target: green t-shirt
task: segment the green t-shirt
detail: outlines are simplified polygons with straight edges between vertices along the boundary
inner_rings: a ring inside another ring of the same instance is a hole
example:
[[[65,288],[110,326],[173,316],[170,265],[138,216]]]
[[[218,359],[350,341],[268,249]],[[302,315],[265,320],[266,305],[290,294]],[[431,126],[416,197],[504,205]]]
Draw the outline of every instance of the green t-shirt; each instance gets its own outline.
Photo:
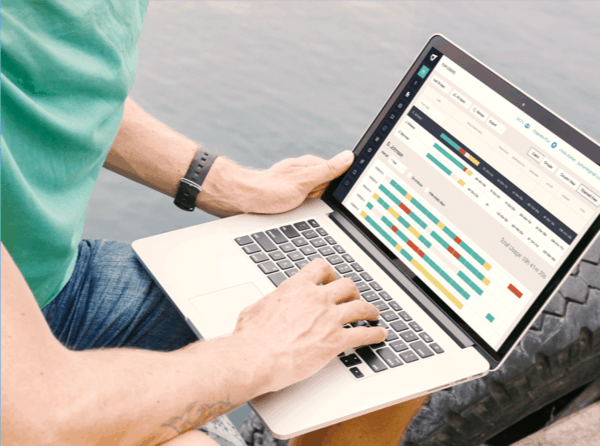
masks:
[[[26,280],[41,307],[50,302],[60,291],[69,279],[74,267],[89,199],[106,156],[119,129],[126,97],[133,84],[137,61],[137,41],[140,34],[148,0],[48,0],[32,2],[6,0],[2,2],[1,55],[1,179],[2,193],[1,238]]]

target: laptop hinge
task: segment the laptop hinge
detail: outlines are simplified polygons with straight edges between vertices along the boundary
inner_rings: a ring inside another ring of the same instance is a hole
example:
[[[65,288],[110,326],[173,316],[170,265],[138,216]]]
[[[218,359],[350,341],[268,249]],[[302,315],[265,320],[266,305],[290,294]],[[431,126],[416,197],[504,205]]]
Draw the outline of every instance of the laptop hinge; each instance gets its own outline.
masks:
[[[328,215],[353,241],[363,248],[365,253],[387,273],[425,312],[436,321],[453,340],[463,347],[469,347],[475,344],[473,340],[453,321],[418,287],[405,275],[401,272],[395,264],[386,256],[343,215],[339,212],[335,211]]]

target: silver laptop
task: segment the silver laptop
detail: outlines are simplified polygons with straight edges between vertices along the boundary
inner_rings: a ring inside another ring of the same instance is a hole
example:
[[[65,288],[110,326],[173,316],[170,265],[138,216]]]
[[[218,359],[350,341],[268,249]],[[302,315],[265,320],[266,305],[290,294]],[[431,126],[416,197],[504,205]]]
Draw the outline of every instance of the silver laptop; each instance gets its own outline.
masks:
[[[240,310],[270,292],[315,258],[324,257],[341,276],[353,279],[363,298],[381,310],[380,324],[390,329],[386,342],[343,352],[313,377],[282,390],[254,399],[250,404],[277,438],[286,439],[478,377],[501,365],[600,230],[600,151],[598,145],[442,36],[432,37],[354,149],[356,160],[347,173],[332,183],[321,200],[314,200],[289,213],[274,216],[242,215],[138,240],[132,245],[140,260],[199,336],[210,339],[231,334]]]

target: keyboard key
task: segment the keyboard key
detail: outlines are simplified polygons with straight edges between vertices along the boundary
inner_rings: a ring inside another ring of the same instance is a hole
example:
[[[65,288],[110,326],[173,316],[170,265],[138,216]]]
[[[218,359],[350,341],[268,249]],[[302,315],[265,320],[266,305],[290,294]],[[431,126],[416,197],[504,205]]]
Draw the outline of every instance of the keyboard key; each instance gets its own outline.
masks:
[[[299,238],[292,239],[293,244],[297,247],[299,247],[304,246],[308,244],[308,242],[305,238],[301,237]]]
[[[310,229],[310,226],[305,222],[297,222],[299,223],[294,223],[293,226],[299,231],[304,231]]]
[[[423,330],[422,329],[420,325],[415,321],[413,321],[409,323],[409,325],[415,332],[419,332]]]
[[[387,323],[381,319],[376,320],[378,321],[368,321],[369,325],[373,327],[377,326],[378,327],[382,327],[388,329],[389,327]]]
[[[316,260],[314,259],[324,258],[319,254],[314,254],[309,256],[308,257],[309,261]]]
[[[279,271],[279,269],[273,262],[269,261],[270,262],[262,263],[258,264],[258,266],[261,270],[263,273],[268,274],[278,271]]]
[[[362,363],[362,362],[356,354],[352,353],[352,354],[345,356],[340,357],[340,359],[345,366],[348,367],[352,367]]]
[[[402,309],[402,307],[395,301],[390,301],[389,304],[395,311],[401,311]]]
[[[294,228],[292,225],[288,225],[280,227],[281,231],[289,238],[293,238],[301,236],[300,235]]]
[[[418,341],[410,344],[410,347],[418,353],[421,358],[424,358],[429,357],[434,355],[434,353],[427,347],[423,341]]]
[[[351,373],[352,373],[355,378],[360,378],[364,377],[364,374],[356,367],[354,367],[349,369]]]
[[[334,238],[330,236],[326,236],[325,238],[324,236],[325,241],[331,245],[335,245],[337,243]]]
[[[378,292],[383,290],[383,288],[377,283],[379,282],[372,281],[371,283],[370,281],[370,286],[376,291]]]
[[[258,253],[250,256],[250,257],[255,263],[259,263],[268,260],[269,258],[265,253],[261,252]]]
[[[339,254],[344,254],[346,251],[339,245],[332,245],[333,249]]]
[[[405,332],[400,332],[400,335],[405,342],[412,342],[417,340],[420,338],[412,331],[403,331]]]
[[[290,252],[292,253],[288,254],[289,259],[295,262],[296,261],[303,259],[303,255],[300,252],[296,251],[294,252]]]
[[[370,345],[371,349],[375,350],[386,347],[386,346],[385,342],[381,342],[379,343]]]
[[[407,324],[403,321],[402,320],[398,320],[390,324],[395,331],[400,332],[408,329],[408,328]]]
[[[285,255],[280,251],[275,251],[271,253],[270,252],[269,256],[272,260],[276,261],[281,260],[285,258]]]
[[[288,240],[281,232],[279,229],[271,229],[266,231],[267,235],[277,244],[286,243]]]
[[[372,302],[379,299],[379,296],[375,293],[372,291],[368,291],[364,293],[363,292],[362,297],[368,302]]]
[[[403,364],[402,362],[390,348],[383,348],[376,351],[379,356],[386,362],[389,367],[395,367],[399,366]]]
[[[409,349],[408,348],[408,347],[406,343],[405,344],[402,340],[398,340],[390,343],[390,346],[397,352],[401,352]]]
[[[287,279],[287,277],[283,272],[278,272],[274,274],[270,274],[268,277],[275,286],[278,287],[283,281]]]
[[[343,259],[338,255],[333,255],[325,258],[333,265],[336,265],[342,263],[343,263]]]
[[[344,275],[345,278],[349,278],[355,282],[357,282],[361,281],[361,278],[355,273],[352,273]]]
[[[286,269],[293,268],[294,266],[294,264],[289,259],[285,259],[278,262],[277,263],[280,269],[284,270]]]
[[[297,268],[293,268],[285,271],[285,274],[289,277],[291,277],[299,271]]]
[[[364,272],[359,275],[364,279],[364,280],[368,282],[373,280],[373,279],[368,273]]]
[[[392,299],[392,297],[385,291],[383,291],[379,293],[379,294],[383,299],[387,301],[391,301]]]
[[[319,228],[316,229],[317,233],[321,236],[323,236],[323,237],[328,235],[328,234],[325,229],[319,227]]]
[[[314,230],[310,230],[302,233],[303,236],[307,239],[313,239],[318,237],[318,235]]]
[[[323,239],[319,238],[317,238],[310,241],[310,243],[316,248],[318,248],[326,245],[326,243]]]
[[[259,246],[255,244],[251,244],[243,247],[244,252],[246,252],[246,254],[253,254],[262,250],[260,248]]]
[[[397,314],[391,311],[387,311],[380,314],[380,315],[385,321],[390,322],[398,319],[398,318]]]
[[[346,262],[350,263],[354,262],[354,260],[349,254],[345,254],[342,256]]]
[[[380,300],[373,302],[373,305],[381,312],[385,311],[389,309],[389,307],[384,301]]]
[[[375,372],[380,372],[386,370],[388,368],[374,352],[368,347],[363,347],[356,349],[357,353],[366,364]]]
[[[433,343],[428,346],[435,352],[435,353],[440,354],[444,352],[444,351],[437,343]]]
[[[311,246],[305,246],[300,249],[300,251],[306,256],[315,254],[317,251]]]
[[[272,251],[277,250],[277,246],[273,242],[264,232],[258,232],[253,234],[252,233],[252,238],[259,244],[264,251],[268,252]]]
[[[360,272],[364,271],[362,267],[357,263],[352,263],[351,265],[356,272]]]
[[[370,327],[370,325],[368,321],[364,320],[361,320],[353,322],[350,324],[354,327]]]
[[[408,350],[401,353],[400,354],[401,358],[407,363],[414,362],[420,359],[418,357],[412,350]]]
[[[428,334],[429,333],[424,332],[422,333],[419,334],[419,335],[426,343],[430,343],[434,341],[433,340]]]
[[[309,222],[308,223],[314,228],[316,228],[320,226],[318,222],[316,220],[312,219],[307,221]]]
[[[304,259],[296,263],[296,267],[299,269],[303,268],[305,266],[309,263],[309,260]]]
[[[387,339],[386,337],[386,342],[388,342],[388,343],[396,340],[400,338],[398,336],[393,330],[389,330],[389,333]]]
[[[339,273],[344,274],[345,274],[352,271],[351,267],[349,265],[345,264],[342,264],[335,267],[335,268]]]
[[[327,256],[335,254],[335,252],[331,247],[327,246],[326,247],[320,248],[318,250],[323,256]]]
[[[253,239],[249,236],[243,236],[235,239],[235,241],[239,244],[237,245],[243,246],[248,244],[253,243]]]
[[[290,242],[280,245],[280,249],[284,252],[287,253],[295,250],[297,248],[291,243]]]
[[[402,311],[398,313],[400,314],[400,315],[404,321],[408,321],[407,322],[412,320],[412,318],[406,311]]]
[[[364,282],[360,281],[362,282],[355,283],[356,286],[360,293],[362,293],[369,290],[369,289],[368,285]]]

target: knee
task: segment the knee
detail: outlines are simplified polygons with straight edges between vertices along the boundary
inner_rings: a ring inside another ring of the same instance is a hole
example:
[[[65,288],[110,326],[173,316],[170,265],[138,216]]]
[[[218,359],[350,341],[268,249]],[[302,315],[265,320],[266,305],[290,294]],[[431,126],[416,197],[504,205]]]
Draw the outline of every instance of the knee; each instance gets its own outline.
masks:
[[[217,442],[204,433],[197,430],[192,430],[180,435],[162,445],[169,446],[220,446]]]

